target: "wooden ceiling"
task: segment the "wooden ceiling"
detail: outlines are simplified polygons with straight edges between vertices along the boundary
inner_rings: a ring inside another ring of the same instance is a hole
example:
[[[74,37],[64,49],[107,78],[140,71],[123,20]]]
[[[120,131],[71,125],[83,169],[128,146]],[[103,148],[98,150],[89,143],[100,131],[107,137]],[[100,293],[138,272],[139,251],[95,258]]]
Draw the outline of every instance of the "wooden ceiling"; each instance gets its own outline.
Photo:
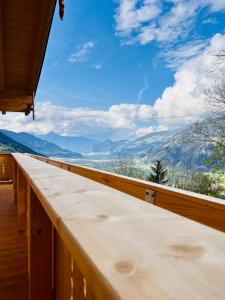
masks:
[[[56,0],[0,0],[0,110],[4,114],[8,111],[23,112],[27,115],[34,110],[33,103],[45,54],[49,33],[55,8]]]

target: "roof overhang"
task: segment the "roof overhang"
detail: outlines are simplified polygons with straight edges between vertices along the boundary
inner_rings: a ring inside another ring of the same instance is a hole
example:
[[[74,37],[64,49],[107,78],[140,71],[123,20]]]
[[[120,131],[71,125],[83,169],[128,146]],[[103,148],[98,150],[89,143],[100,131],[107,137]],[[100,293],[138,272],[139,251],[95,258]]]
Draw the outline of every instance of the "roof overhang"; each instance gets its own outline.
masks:
[[[27,115],[34,110],[34,99],[43,63],[49,35],[55,8],[56,0],[32,0],[26,1],[9,0],[5,1],[0,1],[0,109],[4,114],[8,111],[17,112],[22,112]]]

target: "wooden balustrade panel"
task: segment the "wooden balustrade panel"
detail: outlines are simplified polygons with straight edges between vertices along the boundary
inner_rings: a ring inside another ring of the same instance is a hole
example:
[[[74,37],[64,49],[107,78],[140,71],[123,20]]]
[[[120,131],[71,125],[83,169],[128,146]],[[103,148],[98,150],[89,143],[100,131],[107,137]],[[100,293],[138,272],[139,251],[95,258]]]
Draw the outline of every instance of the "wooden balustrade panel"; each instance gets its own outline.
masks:
[[[96,299],[89,285],[87,285],[86,290],[86,300],[95,300]]]
[[[145,191],[148,189],[155,191],[155,199],[154,203],[155,205],[183,216],[206,225],[225,232],[225,201],[218,199],[194,193],[160,185],[144,181],[115,174],[86,167],[65,163],[37,156],[33,156],[34,158],[58,167],[66,169],[74,173],[90,179],[108,186],[145,201]]]
[[[52,300],[52,283],[53,279],[52,268],[52,224],[45,211],[39,201],[37,197],[32,188],[29,188],[28,205],[29,211],[28,242],[28,259],[29,287],[29,299],[34,300]]]
[[[54,296],[54,300],[94,300],[95,298],[92,292],[90,287],[77,265],[77,264],[67,248],[57,232],[55,230],[54,239]]]
[[[17,165],[14,159],[12,157],[12,161],[13,177],[13,184],[14,200],[15,205],[17,202]]]
[[[55,256],[54,259],[54,287],[55,299],[58,300],[71,300],[72,298],[73,291],[72,290],[72,257],[70,253],[64,244],[57,232],[55,230],[54,241]]]
[[[75,260],[73,260],[73,271],[72,275],[73,289],[73,300],[94,300],[96,299],[89,284],[86,279],[81,272]]]
[[[86,298],[86,289],[87,283],[85,279],[77,265],[75,261],[73,261],[73,272],[72,276],[73,280],[73,299],[76,300],[85,300]]]
[[[18,226],[20,229],[21,230],[25,230],[27,227],[27,191],[28,193],[27,187],[28,187],[26,178],[25,177],[20,168],[18,166],[17,170],[17,174],[16,177],[17,181],[16,188],[16,192],[17,212]]]
[[[10,154],[0,154],[0,181],[7,181],[12,180],[13,175],[12,172],[12,159]]]

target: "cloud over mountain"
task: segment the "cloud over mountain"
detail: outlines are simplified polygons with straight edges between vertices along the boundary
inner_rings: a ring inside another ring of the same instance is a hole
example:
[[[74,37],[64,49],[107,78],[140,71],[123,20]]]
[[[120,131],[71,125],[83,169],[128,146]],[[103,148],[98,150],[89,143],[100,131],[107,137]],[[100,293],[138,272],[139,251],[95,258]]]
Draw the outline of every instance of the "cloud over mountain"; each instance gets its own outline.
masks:
[[[215,80],[219,80],[220,74],[217,72],[211,72],[214,66],[213,62],[214,58],[207,53],[212,50],[225,48],[225,35],[217,34],[210,40],[209,46],[190,59],[182,63],[175,73],[174,78],[174,84],[165,89],[161,97],[157,99],[153,105],[145,104],[131,104],[125,103],[117,105],[112,105],[107,109],[71,108],[55,105],[50,101],[46,101],[36,104],[36,121],[32,122],[30,117],[26,117],[20,114],[8,114],[0,118],[0,128],[5,128],[16,131],[26,131],[36,133],[47,133],[51,131],[65,135],[80,135],[98,138],[99,137],[106,138],[106,137],[118,139],[140,136],[150,132],[168,129],[183,126],[202,117],[211,108],[205,103],[204,89],[211,86]]]

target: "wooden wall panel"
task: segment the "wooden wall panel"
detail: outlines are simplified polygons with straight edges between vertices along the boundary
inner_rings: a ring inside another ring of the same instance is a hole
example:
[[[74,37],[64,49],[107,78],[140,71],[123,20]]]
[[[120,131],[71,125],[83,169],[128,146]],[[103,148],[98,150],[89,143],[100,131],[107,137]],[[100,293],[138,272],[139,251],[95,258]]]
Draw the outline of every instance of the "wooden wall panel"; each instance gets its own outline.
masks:
[[[28,238],[29,250],[28,256],[29,264],[29,293],[30,299],[34,300],[38,300],[42,299],[47,300],[52,300],[52,224],[50,220],[41,205],[32,189],[29,189],[29,234]]]
[[[54,239],[54,300],[94,300],[95,298],[86,280],[77,265],[77,264],[62,240],[57,232],[55,230]]]
[[[17,165],[14,159],[12,157],[12,161],[13,177],[13,186],[14,200],[15,205],[17,202]]]
[[[73,272],[72,276],[73,280],[73,296],[74,300],[85,300],[86,298],[86,282],[76,263],[77,262],[73,261]]]
[[[54,247],[55,251],[54,266],[54,289],[55,299],[58,300],[71,300],[72,292],[72,257],[57,232],[55,230],[54,239]]]
[[[16,199],[17,203],[17,212],[18,226],[20,229],[21,230],[25,230],[27,227],[27,181],[24,175],[19,167],[17,167],[17,177],[16,175],[17,181],[17,195]]]

